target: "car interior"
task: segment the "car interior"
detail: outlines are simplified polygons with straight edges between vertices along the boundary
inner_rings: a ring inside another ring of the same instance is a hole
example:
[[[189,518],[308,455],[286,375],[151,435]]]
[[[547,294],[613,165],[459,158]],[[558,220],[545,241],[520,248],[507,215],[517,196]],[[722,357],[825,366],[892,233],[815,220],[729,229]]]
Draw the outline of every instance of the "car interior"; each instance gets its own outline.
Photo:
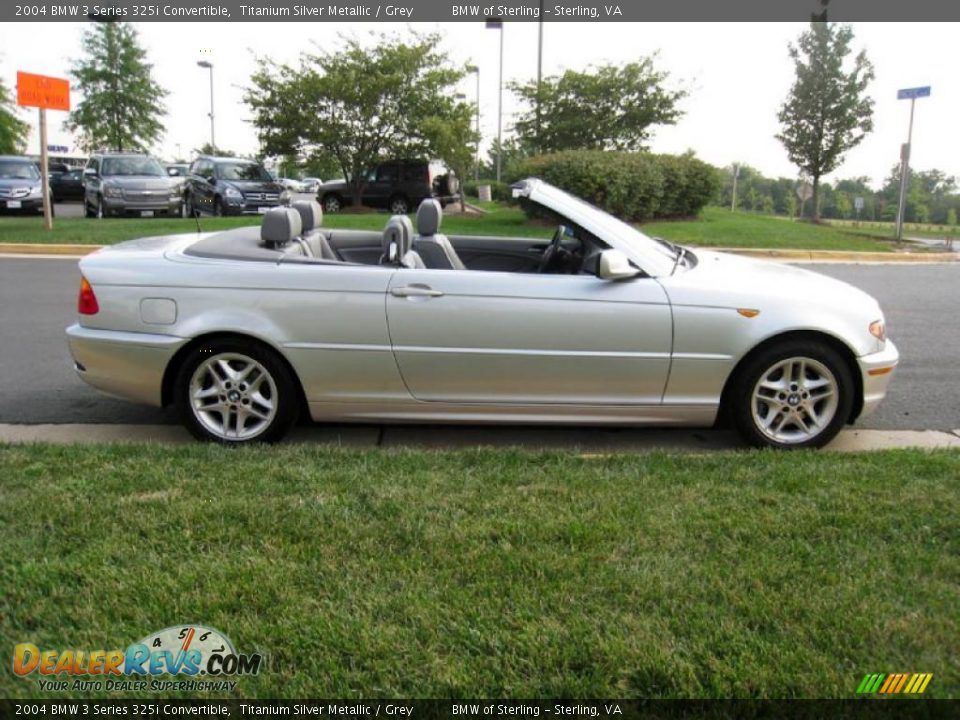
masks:
[[[217,233],[202,239],[185,250],[185,254],[200,257],[285,263],[374,265],[443,270],[473,270],[503,272],[561,274],[596,274],[598,256],[606,245],[584,230],[568,224],[558,224],[552,239],[479,236],[448,236],[441,232],[443,213],[440,203],[432,198],[423,201],[416,212],[416,225],[405,215],[391,216],[382,232],[322,228],[323,211],[316,201],[298,201],[288,207],[272,209],[265,214],[260,227],[247,227]]]

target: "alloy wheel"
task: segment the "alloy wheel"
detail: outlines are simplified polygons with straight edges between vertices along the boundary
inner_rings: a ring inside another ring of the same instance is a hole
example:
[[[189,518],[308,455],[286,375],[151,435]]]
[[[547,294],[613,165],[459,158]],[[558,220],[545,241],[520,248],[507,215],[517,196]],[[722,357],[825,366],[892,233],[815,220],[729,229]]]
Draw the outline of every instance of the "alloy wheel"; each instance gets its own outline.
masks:
[[[194,417],[206,430],[219,439],[231,441],[250,440],[265,432],[278,414],[278,392],[276,382],[264,365],[250,357],[240,353],[220,353],[202,362],[193,373],[189,385],[189,399]]]
[[[751,399],[752,419],[757,429],[766,437],[778,443],[797,444],[809,441],[816,437],[830,425],[836,415],[839,404],[840,387],[834,373],[823,363],[808,357],[791,357],[777,362],[763,372],[753,389]]]

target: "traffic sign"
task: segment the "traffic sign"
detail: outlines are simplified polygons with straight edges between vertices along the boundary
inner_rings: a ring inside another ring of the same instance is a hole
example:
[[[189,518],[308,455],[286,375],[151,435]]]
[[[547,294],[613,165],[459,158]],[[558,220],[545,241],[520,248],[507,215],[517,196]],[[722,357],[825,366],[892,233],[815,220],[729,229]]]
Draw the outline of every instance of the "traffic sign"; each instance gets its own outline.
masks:
[[[69,80],[39,75],[18,71],[17,76],[17,105],[57,110],[70,111],[70,105]]]
[[[854,198],[854,205],[856,210],[859,211],[864,208],[864,198],[859,196]]]
[[[931,86],[925,86],[923,87],[919,87],[903,89],[898,90],[897,99],[909,99],[913,100],[918,98],[929,97],[931,93]]]

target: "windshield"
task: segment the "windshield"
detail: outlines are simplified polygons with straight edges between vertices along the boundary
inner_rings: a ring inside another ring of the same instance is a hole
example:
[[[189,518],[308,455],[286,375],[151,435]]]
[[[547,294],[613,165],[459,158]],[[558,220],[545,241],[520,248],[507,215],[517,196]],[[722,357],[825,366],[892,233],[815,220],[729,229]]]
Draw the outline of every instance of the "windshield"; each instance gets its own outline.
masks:
[[[642,263],[642,269],[654,276],[668,275],[674,270],[678,252],[672,244],[655,241],[636,228],[593,205],[546,183],[540,182],[536,187],[531,199],[558,214],[567,218],[591,232],[605,242],[613,240]]]
[[[27,161],[22,161],[0,160],[0,179],[36,180],[40,177],[39,172],[35,164]]]
[[[261,166],[255,163],[238,163],[222,163],[217,166],[218,175],[221,179],[230,180],[255,181],[269,182],[273,180],[268,172]]]
[[[111,157],[103,159],[101,172],[102,176],[165,176],[165,172],[159,163],[155,159],[147,157]]]

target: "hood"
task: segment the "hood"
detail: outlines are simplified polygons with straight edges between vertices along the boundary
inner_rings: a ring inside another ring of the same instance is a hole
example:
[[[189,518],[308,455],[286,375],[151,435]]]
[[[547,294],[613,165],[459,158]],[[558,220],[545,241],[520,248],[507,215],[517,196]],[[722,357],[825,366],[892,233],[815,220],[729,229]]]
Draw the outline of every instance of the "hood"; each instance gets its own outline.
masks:
[[[770,261],[696,249],[697,265],[670,278],[659,278],[674,302],[681,304],[714,304],[717,297],[724,297],[723,305],[730,307],[761,307],[772,300],[792,305],[819,305],[835,309],[880,313],[879,305],[873,297],[848,283],[805,269]]]
[[[174,187],[174,183],[169,177],[127,176],[108,176],[104,178],[104,183],[127,190],[137,191],[138,190],[165,190]]]

